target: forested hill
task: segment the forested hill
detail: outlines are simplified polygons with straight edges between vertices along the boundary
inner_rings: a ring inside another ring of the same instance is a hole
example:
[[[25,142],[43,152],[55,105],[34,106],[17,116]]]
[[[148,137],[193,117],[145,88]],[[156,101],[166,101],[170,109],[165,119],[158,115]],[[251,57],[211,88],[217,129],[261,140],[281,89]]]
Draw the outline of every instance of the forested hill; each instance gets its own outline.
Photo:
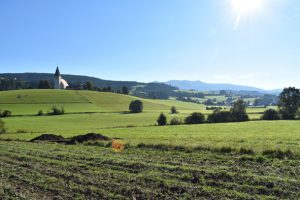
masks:
[[[119,81],[105,80],[93,77],[78,75],[72,75],[62,74],[62,77],[67,81],[69,85],[69,89],[78,89],[87,82],[91,82],[94,88],[94,90],[101,89],[108,87],[115,91],[118,91],[122,89],[122,87],[127,87],[131,92],[133,94],[137,96],[152,98],[168,98],[171,93],[175,90],[178,90],[178,88],[164,83],[145,83],[133,81]],[[53,87],[54,74],[50,73],[2,73],[0,76],[0,90],[7,90],[37,88],[41,80],[47,80]]]
[[[105,80],[93,77],[77,75],[64,75],[63,73],[62,77],[68,82],[70,86],[73,86],[83,84],[89,81],[95,86],[98,87],[106,87],[110,86],[110,87],[115,88],[124,87],[122,86],[130,87],[138,85],[145,85],[145,83],[141,83],[133,81],[117,81]],[[2,73],[4,74],[0,74],[0,78],[3,78],[11,80],[15,79],[31,83],[37,83],[41,80],[47,80],[51,83],[53,83],[54,75],[55,74],[47,73]]]

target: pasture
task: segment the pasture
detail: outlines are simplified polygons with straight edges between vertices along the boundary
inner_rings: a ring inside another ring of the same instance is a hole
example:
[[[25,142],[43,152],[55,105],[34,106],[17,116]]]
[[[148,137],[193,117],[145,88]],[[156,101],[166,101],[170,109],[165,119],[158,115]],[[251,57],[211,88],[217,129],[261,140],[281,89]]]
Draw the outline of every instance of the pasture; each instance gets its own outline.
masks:
[[[144,103],[144,113],[128,114],[128,106],[130,101],[138,98],[127,95],[109,93],[85,91],[25,90],[0,92],[0,109],[7,109],[13,111],[13,116],[4,119],[9,132],[0,135],[0,199],[100,199],[225,199],[300,199],[300,161],[300,121],[252,121],[240,123],[185,125],[160,127],[155,125],[159,113],[164,112],[169,122],[174,115],[182,119],[195,110],[208,115],[212,110],[206,110],[204,105],[170,100],[157,100],[141,99]],[[126,144],[126,149],[120,153],[113,152],[107,143],[69,145],[48,143],[31,143],[29,140],[44,133],[54,133],[67,138],[89,132],[100,133],[111,138],[117,138]],[[54,105],[65,108],[67,114],[52,116],[36,116],[37,112],[42,109],[45,114]],[[252,119],[258,119],[265,108],[253,108],[246,110]],[[177,106],[179,114],[170,114],[170,106]]]
[[[213,111],[206,110],[204,105],[173,100],[158,100],[142,99],[144,106],[144,112],[137,115],[127,113],[129,104],[132,100],[140,98],[125,95],[103,92],[81,91],[74,91],[68,90],[64,91],[46,90],[18,90],[14,91],[6,91],[0,93],[0,110],[11,110],[13,116],[6,120],[9,133],[15,132],[19,129],[24,129],[35,132],[51,131],[50,126],[53,128],[57,122],[61,126],[67,126],[72,125],[79,120],[84,120],[80,127],[85,127],[85,125],[92,124],[91,128],[108,128],[122,126],[144,126],[155,125],[157,116],[162,112],[168,115],[169,120],[175,116],[183,119],[189,114],[193,112],[201,112],[207,115]],[[66,115],[60,116],[34,116],[41,110],[46,114],[52,106],[62,107],[66,110]],[[266,109],[262,108],[250,108],[247,111],[251,119],[259,119],[262,113]],[[170,107],[175,105],[179,112],[177,115],[170,115]],[[44,125],[49,123],[49,127]],[[33,121],[35,122],[33,127]]]
[[[73,146],[19,142],[8,142],[0,141],[0,164],[1,168],[0,191],[0,197],[6,198],[27,199],[85,199],[198,199],[299,199],[300,172],[299,167],[299,160],[294,159],[284,160],[275,159],[254,155],[242,155],[234,153],[216,153],[204,151],[191,152],[173,151],[163,151],[152,149],[142,149],[130,147],[121,153],[115,153],[110,148],[78,145]]]

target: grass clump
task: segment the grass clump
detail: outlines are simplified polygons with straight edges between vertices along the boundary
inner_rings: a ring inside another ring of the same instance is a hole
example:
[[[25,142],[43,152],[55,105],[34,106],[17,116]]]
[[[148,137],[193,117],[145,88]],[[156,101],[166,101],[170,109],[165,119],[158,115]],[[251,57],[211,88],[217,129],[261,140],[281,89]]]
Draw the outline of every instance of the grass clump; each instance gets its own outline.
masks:
[[[65,114],[65,112],[64,107],[58,108],[57,106],[53,106],[48,113],[48,115],[61,115]]]
[[[266,161],[266,158],[263,156],[256,156],[255,159],[256,162],[261,163],[262,163]]]
[[[30,131],[23,129],[19,129],[15,132],[18,133],[30,133]]]
[[[248,161],[255,161],[255,158],[252,156],[246,155],[244,155],[239,158],[240,161],[245,161],[243,162]]]
[[[278,149],[274,149],[276,150],[265,150],[261,153],[264,155],[272,158],[284,159],[288,159],[286,158],[290,159],[294,157],[294,153],[290,150],[289,149],[284,151],[285,150]]]
[[[228,147],[224,146],[220,148],[215,148],[214,151],[221,153],[230,153],[235,151],[235,149],[231,147]]]
[[[192,152],[190,151],[195,149],[192,148],[179,145],[175,145],[159,144],[147,144],[141,143],[137,145],[137,148],[152,149],[163,151],[173,151],[171,150],[186,152]]]
[[[154,149],[158,150],[167,151],[171,150],[173,148],[169,145],[161,144],[147,144],[141,143],[137,145],[137,148],[147,148]]]
[[[205,147],[201,146],[193,147],[178,145],[157,144],[149,144],[139,143],[137,146],[137,148],[154,149],[164,151],[170,151],[172,150],[185,152],[190,153],[196,151],[209,151],[219,153],[231,153],[236,151],[237,150],[231,147],[226,147],[226,146],[218,148]]]
[[[2,134],[6,133],[5,123],[0,119],[0,134]]]
[[[243,147],[242,146],[239,150],[239,153],[242,154],[247,154],[251,155],[255,154],[254,150],[245,148]]]

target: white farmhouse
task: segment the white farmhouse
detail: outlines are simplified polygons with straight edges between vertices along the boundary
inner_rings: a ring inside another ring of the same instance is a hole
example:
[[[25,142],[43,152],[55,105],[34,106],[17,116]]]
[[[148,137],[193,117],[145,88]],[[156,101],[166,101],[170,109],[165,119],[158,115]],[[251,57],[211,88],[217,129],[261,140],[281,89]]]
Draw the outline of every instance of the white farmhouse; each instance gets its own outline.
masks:
[[[69,86],[67,82],[63,79],[60,73],[60,71],[57,65],[56,71],[54,77],[54,89],[65,89]]]

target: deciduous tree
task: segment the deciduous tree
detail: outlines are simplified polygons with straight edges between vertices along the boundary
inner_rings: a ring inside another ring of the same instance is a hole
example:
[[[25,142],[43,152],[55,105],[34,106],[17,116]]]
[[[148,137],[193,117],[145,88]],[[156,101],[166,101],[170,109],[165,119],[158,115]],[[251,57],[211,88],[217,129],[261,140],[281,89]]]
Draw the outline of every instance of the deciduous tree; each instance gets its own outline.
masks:
[[[288,87],[290,88],[285,88],[282,92],[279,97],[279,105],[278,105],[281,116],[284,119],[295,119],[296,115],[297,112],[300,106],[300,90],[295,88],[296,87]]]
[[[130,112],[135,113],[139,113],[143,111],[143,102],[140,100],[134,100],[130,102],[129,108]]]

